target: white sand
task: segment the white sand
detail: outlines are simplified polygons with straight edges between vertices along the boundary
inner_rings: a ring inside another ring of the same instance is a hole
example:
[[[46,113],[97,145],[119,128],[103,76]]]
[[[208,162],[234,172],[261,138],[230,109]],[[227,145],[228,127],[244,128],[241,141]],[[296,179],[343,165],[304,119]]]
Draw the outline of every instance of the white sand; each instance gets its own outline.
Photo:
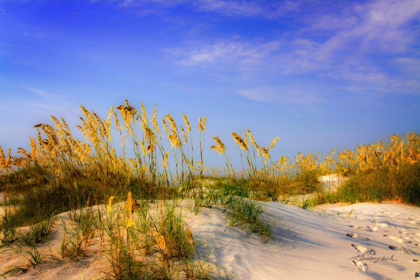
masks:
[[[216,264],[236,279],[415,279],[414,274],[420,271],[420,263],[412,260],[420,258],[420,232],[420,208],[400,204],[390,203],[375,204],[367,203],[344,206],[334,205],[318,207],[311,211],[294,206],[274,202],[264,203],[266,213],[264,217],[272,226],[274,238],[263,244],[262,239],[258,234],[248,234],[241,228],[229,226],[224,213],[219,209],[203,208],[197,216],[185,209],[186,221],[192,232],[201,258],[208,256],[209,261]],[[11,278],[26,279],[98,279],[106,263],[99,247],[93,246],[87,257],[75,263],[67,260],[62,263],[47,263],[30,270],[25,274]],[[59,224],[50,240],[45,243],[43,250],[58,254],[62,233],[62,228]],[[2,250],[0,254],[0,270],[15,263],[19,263],[19,258],[10,252]],[[365,253],[365,258],[393,258],[393,260],[364,260],[353,263],[351,258]],[[388,246],[395,246],[395,250],[391,250]]]
[[[329,191],[333,192],[337,191],[338,187],[343,184],[343,183],[349,179],[348,177],[345,177],[339,174],[329,174],[331,175],[327,175],[319,176],[317,179],[321,184],[323,187],[324,191]]]
[[[414,279],[415,272],[420,272],[420,263],[412,261],[419,258],[420,248],[414,244],[420,244],[420,208],[397,204],[377,204],[365,203],[341,207],[337,206],[319,207],[313,212],[290,205],[272,202],[264,203],[266,211],[265,218],[273,224],[274,239],[263,245],[258,235],[247,236],[240,229],[229,227],[222,213],[212,209],[204,209],[191,221],[192,229],[195,239],[203,240],[211,249],[210,260],[224,266],[236,279]],[[353,263],[351,258],[362,254],[366,251],[365,258],[376,257],[392,258],[394,260],[365,260]],[[404,240],[403,243],[393,240],[391,236]],[[357,238],[345,236],[357,232]],[[397,251],[389,249],[389,245],[396,246]],[[368,226],[374,229],[377,227],[376,231],[367,231]],[[197,247],[204,252],[204,247]]]

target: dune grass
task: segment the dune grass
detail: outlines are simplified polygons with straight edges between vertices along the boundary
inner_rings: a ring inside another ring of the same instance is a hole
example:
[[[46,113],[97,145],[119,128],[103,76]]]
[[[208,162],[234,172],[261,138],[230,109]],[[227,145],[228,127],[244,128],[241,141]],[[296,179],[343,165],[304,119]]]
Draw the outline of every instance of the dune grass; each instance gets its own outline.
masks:
[[[143,105],[139,111],[125,99],[125,103],[111,109],[106,120],[82,106],[81,124],[77,127],[84,139],[78,139],[64,120],[51,116],[52,124],[36,124],[37,137],[29,137],[30,151],[21,148],[17,151],[20,156],[13,156],[10,148],[6,154],[0,145],[0,191],[6,195],[0,206],[6,207],[0,221],[0,238],[2,247],[21,239],[31,245],[42,241],[54,227],[56,215],[67,211],[70,218],[63,222],[65,229],[61,249],[61,257],[77,261],[84,256],[85,249],[95,240],[100,240],[106,250],[109,267],[103,277],[113,279],[168,279],[182,277],[193,279],[209,279],[218,271],[212,265],[198,257],[192,233],[183,220],[182,200],[193,200],[196,214],[204,207],[221,206],[231,226],[241,226],[248,231],[259,233],[264,241],[271,236],[270,225],[264,222],[262,201],[284,201],[296,195],[312,194],[311,198],[303,198],[300,207],[307,208],[321,203],[375,201],[392,200],[420,206],[420,135],[412,132],[405,135],[393,135],[375,143],[358,146],[353,150],[333,150],[328,154],[298,153],[293,161],[285,156],[273,161],[270,154],[279,139],[277,136],[268,146],[260,146],[249,129],[231,134],[242,158],[241,169],[234,168],[225,145],[217,135],[213,137],[215,144],[209,148],[223,156],[224,164],[215,168],[206,165],[205,160],[208,149],[204,142],[206,130],[206,117],[199,118],[197,127],[193,129],[187,116],[182,114],[182,125],[178,125],[170,114],[158,121],[155,107],[150,121]],[[350,178],[333,193],[324,191],[317,177],[334,173]],[[18,228],[30,226],[29,234],[21,235]],[[21,273],[30,269],[26,266],[22,269],[14,268],[11,273]],[[103,205],[93,210],[93,205]]]

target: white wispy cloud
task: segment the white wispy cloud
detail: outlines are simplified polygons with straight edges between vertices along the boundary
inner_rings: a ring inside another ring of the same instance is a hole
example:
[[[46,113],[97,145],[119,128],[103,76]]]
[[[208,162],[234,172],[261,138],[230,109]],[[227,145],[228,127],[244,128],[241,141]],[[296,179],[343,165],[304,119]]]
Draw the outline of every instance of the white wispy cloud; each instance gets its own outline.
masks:
[[[352,8],[352,13],[331,15],[327,15],[312,19],[313,23],[310,27],[310,32],[322,31],[329,27],[333,30],[329,38],[319,46],[315,55],[321,58],[326,58],[338,51],[346,50],[350,50],[351,52],[370,53],[374,52],[399,53],[407,51],[417,35],[413,31],[413,27],[408,24],[411,20],[418,18],[420,14],[420,1],[414,0],[400,1],[380,0],[364,6],[356,5]]]
[[[227,0],[198,0],[194,1],[184,0],[124,0],[119,2],[119,5],[124,8],[135,9],[136,14],[143,16],[151,14],[156,14],[161,15],[169,13],[172,9],[181,5],[185,6],[196,12],[211,12],[221,14],[225,16],[256,17],[262,17],[270,19],[274,19],[286,14],[289,12],[297,10],[301,3],[297,1],[285,1],[281,2],[268,0],[264,1],[249,1]]]
[[[38,103],[27,102],[23,102],[22,105],[24,105],[39,109],[43,109],[54,110],[62,111],[62,108],[57,108],[57,107],[50,104]]]
[[[31,91],[31,92],[43,97],[47,97],[48,95],[47,93],[39,89],[32,87],[22,84],[21,86],[30,91]]]
[[[267,18],[272,19],[280,17],[288,12],[296,10],[299,6],[299,2],[287,1],[282,2],[272,1],[237,1],[215,0],[203,0],[195,2],[195,6],[197,10],[206,11],[210,11],[220,13],[227,16],[238,16],[253,17],[258,16]]]
[[[235,62],[239,62],[243,64],[253,64],[261,62],[266,57],[273,52],[279,49],[280,45],[280,41],[260,42],[246,42],[233,40],[235,41],[224,41],[213,44],[203,44],[196,48],[186,50],[184,49],[166,49],[167,53],[174,55],[180,59],[179,63],[185,66],[193,66],[207,64],[225,64]]]
[[[46,91],[30,86],[23,84],[21,84],[22,87],[39,96],[50,99],[56,99],[63,98],[64,96],[56,94],[47,93]]]
[[[213,43],[196,43],[174,49],[166,50],[176,62],[186,67],[201,67],[210,69],[228,69],[234,73],[232,81],[240,74],[251,77],[250,72],[256,77],[266,75],[281,77],[297,77],[309,74],[342,82],[347,84],[341,88],[348,92],[361,93],[375,92],[384,94],[393,92],[406,93],[420,93],[420,85],[417,79],[420,67],[420,52],[414,51],[419,42],[419,34],[414,28],[413,21],[420,22],[420,1],[416,0],[398,1],[381,0],[362,4],[355,4],[324,14],[313,15],[310,19],[296,18],[302,22],[303,27],[283,35],[272,41],[236,39],[219,40]],[[267,102],[275,100],[286,100],[300,102],[314,100],[322,96],[303,91],[297,96],[288,98],[294,91],[269,90],[265,89],[239,89],[238,94],[255,101]],[[228,5],[223,1],[207,1],[207,10],[226,9],[235,13],[235,1]],[[244,15],[249,6],[239,6]],[[254,13],[260,13],[257,8],[253,8]],[[296,92],[300,92],[296,86]]]
[[[60,112],[60,114],[64,113],[68,114],[69,113],[78,113],[78,106],[73,103],[68,101],[68,100],[65,96],[57,94],[53,94],[37,88],[22,84],[20,86],[27,90],[36,95],[36,97],[32,98],[24,99],[21,104],[27,108],[29,107],[34,109],[51,110]]]
[[[321,100],[322,99],[317,93],[315,86],[312,82],[313,89],[309,89],[304,85],[293,85],[293,83],[281,82],[276,85],[264,86],[256,86],[248,88],[243,88],[238,90],[237,93],[242,96],[246,98],[251,100],[263,102],[280,101],[286,101],[295,103],[299,103],[303,104]]]

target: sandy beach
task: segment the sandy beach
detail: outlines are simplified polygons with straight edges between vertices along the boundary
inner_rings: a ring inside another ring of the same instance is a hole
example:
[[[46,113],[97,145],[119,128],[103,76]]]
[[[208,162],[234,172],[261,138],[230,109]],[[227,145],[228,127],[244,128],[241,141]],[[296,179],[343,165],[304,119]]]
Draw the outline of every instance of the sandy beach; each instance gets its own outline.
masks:
[[[247,236],[239,229],[226,226],[223,215],[211,209],[205,209],[194,219],[193,232],[196,238],[201,239],[214,246],[211,255],[212,260],[224,266],[238,279],[413,279],[415,274],[420,268],[418,260],[420,237],[420,208],[393,203],[384,203],[380,204],[366,203],[345,206],[331,205],[318,207],[312,211],[302,209],[295,206],[271,202],[264,204],[266,211],[265,217],[273,226],[274,238],[263,245],[259,236]]]
[[[230,226],[223,212],[217,208],[202,208],[197,216],[186,206],[184,210],[185,220],[193,234],[199,256],[218,267],[215,276],[232,279],[415,279],[415,272],[420,272],[419,256],[420,250],[420,208],[396,203],[365,203],[350,205],[323,205],[310,210],[305,210],[296,206],[273,202],[263,203],[265,211],[263,218],[272,225],[273,237],[266,242],[257,234],[251,234],[239,227]],[[40,265],[24,274],[9,278],[16,279],[98,279],[105,268],[106,260],[99,244],[93,244],[89,249],[87,255],[78,262],[65,261],[61,263],[49,262]],[[40,251],[58,254],[63,231],[61,219],[57,224],[51,237],[44,243],[37,245]],[[22,262],[22,256],[18,256],[4,246],[0,254],[0,260],[2,269]]]

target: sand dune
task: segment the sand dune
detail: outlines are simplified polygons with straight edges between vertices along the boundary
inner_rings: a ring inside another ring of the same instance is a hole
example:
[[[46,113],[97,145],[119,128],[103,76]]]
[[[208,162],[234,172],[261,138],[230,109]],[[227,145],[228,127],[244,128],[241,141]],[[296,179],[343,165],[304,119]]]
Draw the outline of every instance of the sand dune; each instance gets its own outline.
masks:
[[[265,218],[273,224],[274,238],[263,245],[257,235],[246,236],[239,228],[228,227],[222,213],[212,209],[205,209],[191,221],[194,236],[212,245],[211,260],[225,266],[237,279],[413,279],[416,272],[420,270],[418,261],[420,249],[416,244],[420,244],[420,209],[416,207],[389,203],[377,204],[367,203],[345,206],[327,206],[319,207],[312,212],[293,206],[274,202],[264,203],[266,209]],[[387,226],[376,226],[382,224]]]
[[[218,266],[221,274],[228,274],[229,278],[240,279],[414,279],[415,272],[420,272],[419,256],[420,250],[420,208],[394,203],[385,203],[379,204],[367,203],[343,206],[337,205],[321,206],[311,210],[304,210],[298,207],[275,202],[264,203],[265,210],[264,219],[272,223],[273,239],[263,243],[260,235],[247,233],[243,229],[229,226],[227,219],[221,209],[213,208],[203,208],[197,216],[191,211],[185,209],[187,223],[190,227],[197,245],[197,249],[201,258],[207,258]],[[105,260],[98,244],[93,245],[87,256],[78,262],[64,261],[60,263],[50,263],[42,264],[24,274],[9,278],[24,279],[97,279],[105,267]],[[50,250],[58,255],[61,236],[63,232],[59,222],[50,240],[40,245],[40,250],[46,252]],[[3,248],[0,254],[0,261],[2,268],[21,262],[21,258]]]

